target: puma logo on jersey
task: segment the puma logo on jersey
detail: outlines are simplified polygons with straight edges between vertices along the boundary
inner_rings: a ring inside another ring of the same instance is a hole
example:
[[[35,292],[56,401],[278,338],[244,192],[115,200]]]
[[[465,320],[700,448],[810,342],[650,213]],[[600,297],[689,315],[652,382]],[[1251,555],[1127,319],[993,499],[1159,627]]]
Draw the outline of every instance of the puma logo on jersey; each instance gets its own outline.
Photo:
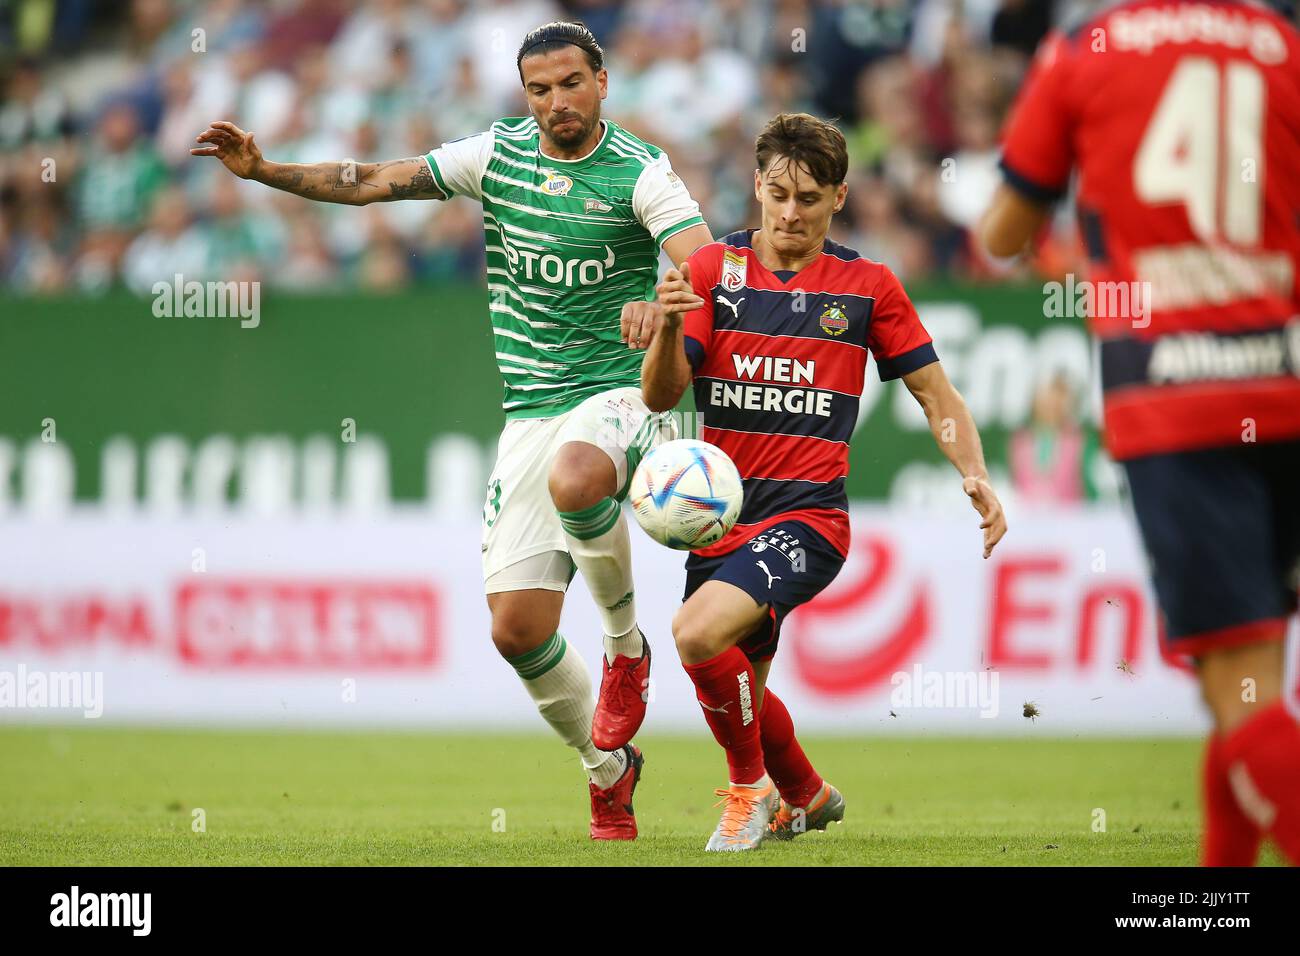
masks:
[[[733,312],[733,316],[738,320],[738,307],[745,299],[743,297],[736,302],[734,304],[720,294],[716,296],[716,301],[731,308]]]
[[[774,576],[770,571],[764,561],[761,560],[756,562],[758,567],[760,567],[768,578],[768,586],[770,590],[774,581],[783,579],[779,576]]]

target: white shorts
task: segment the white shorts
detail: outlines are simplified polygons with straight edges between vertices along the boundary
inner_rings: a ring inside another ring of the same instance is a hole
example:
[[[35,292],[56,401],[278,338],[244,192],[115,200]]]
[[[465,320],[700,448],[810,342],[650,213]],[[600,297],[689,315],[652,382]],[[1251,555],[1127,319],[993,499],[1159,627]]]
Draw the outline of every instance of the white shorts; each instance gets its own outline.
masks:
[[[545,418],[508,420],[500,436],[496,462],[489,480],[483,516],[482,559],[486,593],[538,588],[565,592],[575,570],[568,553],[567,540],[550,495],[548,480],[551,463],[560,446],[578,440],[598,446],[611,458],[616,470],[620,502],[626,495],[632,474],[644,455],[661,443],[677,438],[677,424],[672,412],[654,413],[646,407],[638,387],[625,387],[598,393],[562,415]]]

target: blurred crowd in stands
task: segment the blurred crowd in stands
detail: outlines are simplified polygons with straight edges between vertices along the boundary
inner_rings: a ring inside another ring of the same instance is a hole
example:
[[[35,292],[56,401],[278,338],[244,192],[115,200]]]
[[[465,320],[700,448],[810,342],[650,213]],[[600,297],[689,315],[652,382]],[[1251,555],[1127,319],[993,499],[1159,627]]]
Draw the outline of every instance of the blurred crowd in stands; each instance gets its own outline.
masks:
[[[267,156],[281,161],[380,160],[421,154],[443,142],[484,129],[494,118],[527,113],[514,59],[524,32],[551,19],[581,18],[605,46],[610,79],[604,114],[664,149],[702,207],[715,236],[758,222],[752,190],[753,138],[766,119],[784,109],[837,118],[850,143],[850,200],[832,235],[894,269],[906,281],[938,277],[980,279],[991,274],[969,237],[997,182],[997,134],[1034,48],[1049,28],[1076,12],[1068,0],[571,0],[7,0],[0,10],[0,286],[21,292],[98,291],[124,284],[143,293],[170,277],[259,279],[274,288],[317,290],[341,285],[386,290],[440,278],[482,275],[481,210],[466,200],[375,204],[361,208],[309,202],[230,175],[217,161],[189,156],[195,135],[219,118],[253,131]],[[1049,273],[1073,269],[1078,247],[1063,213],[1057,243],[1041,250],[1036,268]]]

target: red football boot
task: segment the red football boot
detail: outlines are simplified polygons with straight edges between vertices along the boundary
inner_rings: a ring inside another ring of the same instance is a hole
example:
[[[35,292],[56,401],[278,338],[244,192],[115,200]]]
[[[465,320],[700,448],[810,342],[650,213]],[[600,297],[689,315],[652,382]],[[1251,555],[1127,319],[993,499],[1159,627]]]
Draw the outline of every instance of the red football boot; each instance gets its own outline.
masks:
[[[642,635],[644,652],[640,659],[617,655],[612,666],[602,653],[603,672],[599,694],[593,716],[591,735],[594,746],[603,751],[615,751],[629,743],[644,722],[649,693],[650,647]]]
[[[590,828],[591,838],[595,840],[634,840],[638,835],[632,800],[635,789],[640,778],[644,761],[641,751],[633,745],[624,747],[627,763],[624,773],[612,786],[604,790],[598,789],[594,783],[589,783],[592,816]]]

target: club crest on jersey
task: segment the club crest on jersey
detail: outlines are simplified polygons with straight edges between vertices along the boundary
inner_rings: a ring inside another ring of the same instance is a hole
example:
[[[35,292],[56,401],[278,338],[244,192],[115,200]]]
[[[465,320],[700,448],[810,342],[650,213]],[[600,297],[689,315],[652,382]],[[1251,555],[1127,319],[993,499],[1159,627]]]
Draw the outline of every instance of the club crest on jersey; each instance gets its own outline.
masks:
[[[546,170],[546,178],[540,188],[544,193],[553,196],[566,196],[574,184],[572,179],[553,170]]]
[[[837,302],[832,302],[824,309],[819,318],[819,324],[823,331],[832,336],[839,336],[848,328],[849,322],[847,315],[842,305]]]
[[[590,213],[595,212],[606,213],[611,212],[613,207],[609,204],[594,198],[587,198],[584,203],[584,213]]]
[[[742,256],[728,249],[724,251],[722,267],[721,286],[729,292],[735,292],[744,287],[747,273],[747,260]]]

